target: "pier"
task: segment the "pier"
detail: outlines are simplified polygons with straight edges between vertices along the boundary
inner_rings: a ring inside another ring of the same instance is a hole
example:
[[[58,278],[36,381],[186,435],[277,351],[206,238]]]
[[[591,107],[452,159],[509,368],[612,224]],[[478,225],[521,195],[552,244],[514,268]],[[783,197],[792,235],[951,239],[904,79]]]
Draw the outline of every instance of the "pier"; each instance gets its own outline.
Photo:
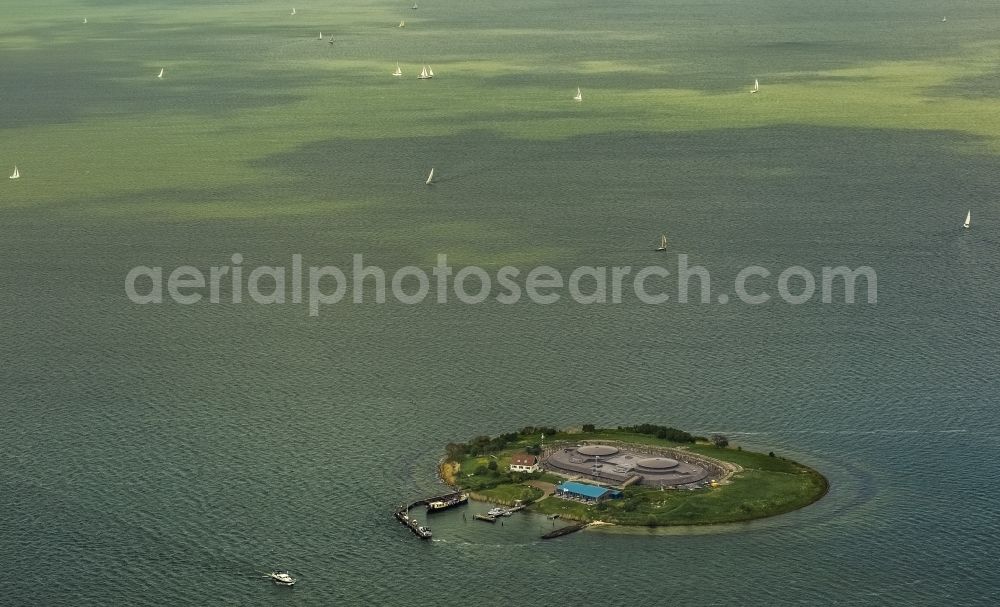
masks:
[[[414,501],[408,504],[401,505],[394,511],[393,516],[402,524],[411,530],[415,535],[421,539],[431,539],[432,533],[430,527],[421,525],[416,519],[409,516],[409,510],[419,506],[425,506],[432,502],[444,502],[457,499],[461,497],[463,493],[457,492],[453,492],[443,495],[420,499]]]
[[[416,519],[409,517],[405,510],[402,511],[398,510],[394,513],[394,517],[421,539],[431,539],[432,535],[431,529],[428,527],[420,525]]]

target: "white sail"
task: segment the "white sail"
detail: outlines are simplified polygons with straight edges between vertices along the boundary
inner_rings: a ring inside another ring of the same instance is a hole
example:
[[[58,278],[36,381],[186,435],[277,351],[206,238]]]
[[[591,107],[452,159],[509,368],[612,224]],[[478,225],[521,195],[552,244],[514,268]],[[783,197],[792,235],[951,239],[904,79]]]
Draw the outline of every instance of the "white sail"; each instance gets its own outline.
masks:
[[[403,20],[401,20],[398,27],[402,28],[405,27],[405,21]]]
[[[84,24],[87,24],[88,23],[87,18],[84,18],[83,21]]]
[[[582,93],[580,88],[578,86],[577,92],[573,99],[576,101],[582,101]]]
[[[969,210],[966,217],[964,222],[963,225],[964,228],[969,228],[971,223],[971,210]]]
[[[19,171],[16,165],[15,166],[13,172],[9,178],[12,179],[18,179],[20,176]]]
[[[319,34],[318,40],[323,40],[323,35],[321,31]]]
[[[429,74],[427,66],[425,65],[422,69],[418,77],[420,79],[427,79],[431,77],[431,74]]]
[[[428,78],[432,78],[434,75],[432,68],[428,67],[428,69],[427,74]]]
[[[296,15],[296,9],[294,8],[293,7],[290,14],[292,15]]]
[[[755,93],[759,92],[759,80],[755,79],[753,88],[751,89],[751,93]]]
[[[162,67],[157,76],[157,78],[163,78],[164,74],[164,67],[163,69]]]
[[[665,234],[661,234],[661,238],[660,243],[659,250],[665,250],[667,247],[667,242],[668,244],[667,238]]]
[[[425,182],[428,186],[432,183],[434,174],[434,169],[432,168]]]
[[[403,75],[401,69],[397,61],[397,63],[396,68],[392,75],[395,76],[399,76]]]

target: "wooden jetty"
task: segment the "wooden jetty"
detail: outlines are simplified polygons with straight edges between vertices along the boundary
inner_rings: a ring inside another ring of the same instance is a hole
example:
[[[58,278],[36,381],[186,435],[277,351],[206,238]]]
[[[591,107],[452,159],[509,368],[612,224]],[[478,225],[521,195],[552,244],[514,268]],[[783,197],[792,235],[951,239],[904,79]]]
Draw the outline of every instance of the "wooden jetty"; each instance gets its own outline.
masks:
[[[479,513],[473,515],[474,520],[478,520],[491,523],[496,523],[497,517],[486,514],[477,514]]]

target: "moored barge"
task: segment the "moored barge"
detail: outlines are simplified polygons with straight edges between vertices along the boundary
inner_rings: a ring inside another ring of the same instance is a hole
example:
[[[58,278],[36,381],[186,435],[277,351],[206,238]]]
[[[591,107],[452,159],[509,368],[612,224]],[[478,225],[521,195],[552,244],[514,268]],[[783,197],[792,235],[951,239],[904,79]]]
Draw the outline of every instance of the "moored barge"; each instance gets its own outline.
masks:
[[[467,504],[469,499],[468,495],[464,493],[458,493],[447,497],[427,502],[426,507],[428,513],[438,512],[462,505]]]

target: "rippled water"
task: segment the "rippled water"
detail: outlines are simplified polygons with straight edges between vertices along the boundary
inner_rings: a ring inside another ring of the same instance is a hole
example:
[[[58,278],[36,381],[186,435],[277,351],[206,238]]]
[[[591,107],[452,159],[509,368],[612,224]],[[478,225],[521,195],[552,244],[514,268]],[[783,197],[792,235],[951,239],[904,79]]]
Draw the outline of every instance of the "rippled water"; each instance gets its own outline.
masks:
[[[954,129],[922,130],[779,119],[744,128],[642,128],[641,115],[628,120],[622,73],[594,75],[580,131],[561,135],[567,110],[531,112],[531,91],[511,93],[517,74],[470,82],[456,78],[398,101],[368,77],[345,77],[371,53],[447,52],[429,32],[425,44],[376,41],[376,22],[399,11],[382,3],[325,15],[325,23],[363,23],[369,33],[335,58],[260,17],[266,7],[247,8],[236,28],[221,9],[205,9],[206,26],[181,9],[126,14],[128,27],[89,20],[106,30],[81,48],[20,48],[1,71],[24,85],[4,98],[17,122],[0,146],[4,158],[31,156],[20,181],[0,187],[0,271],[3,357],[0,370],[0,560],[9,571],[0,595],[2,605],[475,604],[992,605],[1000,601],[995,565],[1000,555],[1000,431],[998,297],[1000,206],[995,200],[997,162],[983,138]],[[806,510],[751,524],[654,532],[591,530],[547,543],[536,538],[552,525],[542,517],[514,516],[495,526],[463,521],[461,509],[434,516],[435,540],[420,542],[389,517],[395,504],[439,490],[433,471],[443,443],[535,424],[627,424],[666,423],[698,433],[722,432],[741,445],[805,461],[830,477],[831,494]],[[240,251],[248,264],[287,264],[295,252],[311,263],[347,265],[353,252],[388,269],[432,262],[437,252],[484,265],[643,265],[665,261],[648,249],[665,229],[675,252],[711,269],[715,294],[744,266],[872,265],[880,276],[878,305],[643,305],[632,299],[621,305],[337,305],[310,319],[303,305],[132,306],[121,291],[124,275],[134,264],[218,266]],[[775,39],[823,38],[827,45],[769,47],[789,73],[813,60],[853,66],[861,52],[834,35],[862,37],[870,53],[915,59],[950,48],[944,39],[890,49],[818,18]],[[274,74],[270,94],[257,64],[237,79],[210,71],[154,95],[121,74],[174,58],[171,74],[244,54],[302,64]],[[454,6],[445,24],[460,47],[527,63],[568,53],[555,36],[520,48],[504,35],[461,37],[463,9]],[[593,61],[610,52],[648,67],[658,61],[615,36],[651,34],[658,5],[646,3],[590,51]],[[690,5],[677,55],[723,64],[742,47],[706,51],[713,29],[701,18],[740,19]],[[64,99],[35,94],[75,54],[106,81],[68,89]],[[678,58],[681,86],[715,94],[729,76]],[[24,11],[8,29],[7,47],[60,28]],[[259,574],[279,565],[300,574],[293,590],[271,587]],[[463,109],[485,86],[505,97],[479,114]],[[970,44],[991,35],[972,20],[961,31]],[[442,177],[433,191],[420,183],[430,163]],[[604,82],[610,110],[590,103]],[[426,132],[394,134],[394,126],[411,122]],[[122,48],[116,63],[85,62]],[[531,27],[533,17],[521,14],[507,24]],[[886,15],[909,14],[900,4],[885,4]],[[974,229],[958,228],[972,206]],[[484,9],[499,28],[503,11]],[[122,42],[132,27],[148,34]]]

